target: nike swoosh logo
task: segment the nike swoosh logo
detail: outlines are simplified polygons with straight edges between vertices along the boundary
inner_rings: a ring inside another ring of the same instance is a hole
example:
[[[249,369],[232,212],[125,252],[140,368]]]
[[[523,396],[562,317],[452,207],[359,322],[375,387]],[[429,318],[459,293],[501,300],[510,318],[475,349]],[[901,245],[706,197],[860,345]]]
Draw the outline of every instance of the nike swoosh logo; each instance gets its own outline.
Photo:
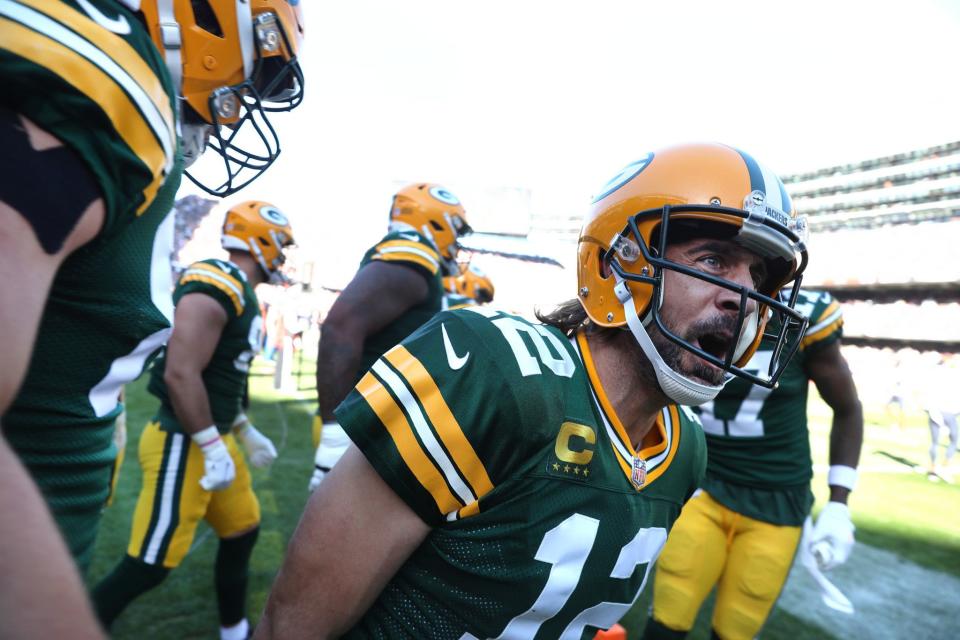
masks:
[[[118,35],[126,35],[131,33],[131,27],[125,16],[119,15],[114,18],[107,17],[87,0],[77,0],[79,5],[90,18],[102,27]]]
[[[446,355],[449,365],[452,370],[460,370],[467,362],[470,355],[469,351],[462,357],[456,355],[444,325],[442,323],[441,327]]]
[[[402,238],[411,241],[419,241],[420,239],[418,235],[414,233],[404,233],[402,232],[397,235]]]

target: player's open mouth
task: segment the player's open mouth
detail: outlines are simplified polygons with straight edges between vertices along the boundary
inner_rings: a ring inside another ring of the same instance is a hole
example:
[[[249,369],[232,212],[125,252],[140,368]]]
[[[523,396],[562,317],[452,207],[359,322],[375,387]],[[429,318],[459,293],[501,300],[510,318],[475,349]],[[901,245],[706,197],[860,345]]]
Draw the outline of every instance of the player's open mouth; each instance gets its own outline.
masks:
[[[726,332],[712,332],[701,335],[697,340],[697,345],[704,351],[722,360],[725,359],[734,341],[733,334]]]

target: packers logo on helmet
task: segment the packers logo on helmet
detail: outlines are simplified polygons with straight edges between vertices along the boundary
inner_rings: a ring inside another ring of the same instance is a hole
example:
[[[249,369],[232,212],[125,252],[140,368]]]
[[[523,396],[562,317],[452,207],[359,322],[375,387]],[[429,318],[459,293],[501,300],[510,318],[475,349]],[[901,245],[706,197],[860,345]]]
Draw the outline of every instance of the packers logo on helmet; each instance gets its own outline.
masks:
[[[406,225],[425,236],[434,246],[441,258],[444,275],[453,276],[459,274],[459,267],[455,259],[460,247],[458,240],[472,231],[467,221],[465,211],[459,199],[451,192],[441,185],[422,183],[416,183],[405,187],[395,194],[390,212],[391,226]]]
[[[289,223],[285,215],[276,208],[268,205],[260,208],[260,215],[270,223],[282,227],[289,226]]]
[[[224,249],[246,251],[252,255],[270,282],[275,283],[283,279],[279,270],[286,260],[285,249],[294,244],[293,232],[286,215],[269,203],[254,200],[242,202],[233,206],[227,212],[223,223],[221,243]]]

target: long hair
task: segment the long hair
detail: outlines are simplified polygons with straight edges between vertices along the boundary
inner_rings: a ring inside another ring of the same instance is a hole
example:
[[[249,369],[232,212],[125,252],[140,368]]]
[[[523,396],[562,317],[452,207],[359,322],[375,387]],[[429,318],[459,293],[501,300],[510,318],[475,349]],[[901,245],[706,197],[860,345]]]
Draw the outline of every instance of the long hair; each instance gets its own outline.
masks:
[[[567,336],[572,337],[578,330],[582,329],[588,334],[609,337],[615,334],[617,330],[600,327],[592,323],[582,305],[578,299],[571,299],[557,305],[550,313],[544,313],[537,309],[534,316],[545,324],[557,328]]]

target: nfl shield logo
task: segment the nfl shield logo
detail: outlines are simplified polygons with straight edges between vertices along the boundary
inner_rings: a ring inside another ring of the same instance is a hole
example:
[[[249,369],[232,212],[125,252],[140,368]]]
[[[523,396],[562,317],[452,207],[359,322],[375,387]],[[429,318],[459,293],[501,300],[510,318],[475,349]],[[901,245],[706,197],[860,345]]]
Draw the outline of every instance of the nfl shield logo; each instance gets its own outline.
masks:
[[[646,462],[638,456],[633,459],[631,480],[637,489],[640,489],[644,485],[646,477]]]

